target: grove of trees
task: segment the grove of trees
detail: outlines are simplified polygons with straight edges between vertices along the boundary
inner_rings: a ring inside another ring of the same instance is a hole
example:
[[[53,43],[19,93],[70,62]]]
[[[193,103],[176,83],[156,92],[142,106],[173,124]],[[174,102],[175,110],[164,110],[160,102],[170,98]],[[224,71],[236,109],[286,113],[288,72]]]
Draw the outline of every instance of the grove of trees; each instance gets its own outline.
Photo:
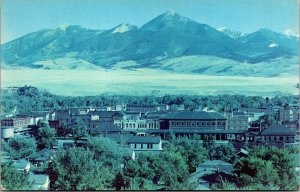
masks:
[[[20,87],[15,90],[2,90],[1,107],[2,105],[2,115],[9,114],[16,108],[16,112],[24,112],[41,111],[49,108],[54,109],[70,107],[91,107],[110,106],[118,104],[124,104],[128,103],[139,104],[169,104],[173,110],[183,105],[188,110],[207,107],[217,111],[228,111],[233,110],[239,107],[253,107],[257,108],[262,107],[266,107],[266,98],[259,96],[229,95],[206,96],[196,95],[171,95],[155,96],[151,95],[141,96],[119,95],[108,95],[104,94],[97,96],[87,96],[83,97],[75,96],[61,96],[55,95],[43,90],[40,90],[34,87],[28,86]],[[269,105],[274,106],[276,105],[284,107],[286,103],[297,103],[299,99],[299,96],[287,95],[279,95],[269,99]]]

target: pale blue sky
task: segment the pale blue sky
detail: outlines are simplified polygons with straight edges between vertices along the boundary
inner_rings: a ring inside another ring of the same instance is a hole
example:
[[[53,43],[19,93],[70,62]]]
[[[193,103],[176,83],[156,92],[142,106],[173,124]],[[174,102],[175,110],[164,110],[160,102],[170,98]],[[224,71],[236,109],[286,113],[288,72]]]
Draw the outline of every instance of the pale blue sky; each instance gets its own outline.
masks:
[[[204,23],[216,28],[225,27],[248,33],[263,27],[279,32],[281,32],[288,28],[298,32],[299,24],[299,17],[298,0],[2,0],[1,14],[1,42],[3,43],[32,32],[45,28],[55,28],[61,26],[62,24],[79,25],[83,27],[94,29],[110,29],[121,23],[128,23],[139,26],[139,27],[160,14],[169,10],[174,10],[183,16],[187,17],[201,23]]]

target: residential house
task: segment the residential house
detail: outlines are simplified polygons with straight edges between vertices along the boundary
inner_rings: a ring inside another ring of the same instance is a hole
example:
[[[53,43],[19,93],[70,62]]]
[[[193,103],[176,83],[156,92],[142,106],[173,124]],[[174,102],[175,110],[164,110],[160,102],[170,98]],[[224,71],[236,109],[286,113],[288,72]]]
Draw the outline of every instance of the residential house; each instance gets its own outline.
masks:
[[[94,135],[101,134],[119,134],[123,131],[118,126],[110,122],[100,122],[98,126],[96,128],[88,129],[89,133]]]
[[[108,134],[104,136],[114,140],[118,143],[122,145],[126,146],[136,152],[148,151],[149,152],[158,152],[162,150],[162,145],[161,138],[157,136],[137,136],[130,134]]]
[[[31,167],[30,162],[28,162],[28,161],[24,159],[19,159],[21,160],[16,160],[13,164],[13,166],[15,166],[17,170],[21,172],[22,173],[23,173],[27,174],[29,171]]]
[[[129,112],[138,112],[143,113],[150,112],[161,111],[165,111],[169,110],[169,106],[167,105],[160,104],[152,105],[134,104],[128,104],[125,106],[125,110]]]
[[[28,181],[32,183],[31,191],[32,190],[50,190],[50,180],[48,175],[44,174],[38,174],[30,173],[29,176]]]
[[[12,127],[16,130],[22,130],[24,128],[28,127],[30,124],[31,119],[28,117],[20,117],[16,116],[16,117],[7,118],[3,119],[1,119],[1,127]]]

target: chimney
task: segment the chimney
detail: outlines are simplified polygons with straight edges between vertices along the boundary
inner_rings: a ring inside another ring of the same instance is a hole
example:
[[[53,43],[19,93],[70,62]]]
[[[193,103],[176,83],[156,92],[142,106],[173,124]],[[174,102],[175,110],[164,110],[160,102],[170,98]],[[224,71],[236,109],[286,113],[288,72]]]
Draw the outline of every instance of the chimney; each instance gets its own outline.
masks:
[[[269,99],[270,98],[266,97],[266,107],[268,110],[269,106]]]

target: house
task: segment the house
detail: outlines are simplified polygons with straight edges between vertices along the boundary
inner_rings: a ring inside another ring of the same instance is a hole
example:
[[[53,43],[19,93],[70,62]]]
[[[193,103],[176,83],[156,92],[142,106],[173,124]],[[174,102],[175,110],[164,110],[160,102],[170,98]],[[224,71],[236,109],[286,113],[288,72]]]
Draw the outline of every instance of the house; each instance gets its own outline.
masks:
[[[31,167],[30,162],[28,162],[28,161],[24,159],[19,159],[21,160],[18,160],[13,163],[13,166],[15,166],[17,170],[23,173],[27,174],[29,171]]]
[[[47,121],[52,118],[51,116],[51,112],[47,111],[33,111],[35,112],[22,113],[18,114],[17,117],[24,118],[30,118],[30,122],[29,125],[37,125],[37,123],[39,120],[48,122]]]
[[[50,188],[50,180],[48,175],[44,174],[38,174],[30,173],[28,179],[28,181],[32,183],[31,191],[32,190],[49,190]]]
[[[247,130],[249,126],[249,122],[248,115],[247,116],[246,112],[233,111],[234,112],[224,112],[224,115],[227,119],[227,125],[226,129],[235,130]]]
[[[108,134],[104,136],[106,137],[116,141],[118,143],[122,145],[122,144],[135,151],[135,152],[150,151],[154,152],[158,152],[162,150],[162,145],[161,138],[157,136],[138,136],[131,134]]]
[[[6,141],[9,139],[14,137],[14,127],[1,127],[1,139],[2,139]]]
[[[276,126],[271,126],[260,132],[261,140],[262,141],[269,143],[294,143],[295,141],[296,135],[296,131],[281,125],[274,125]]]
[[[12,127],[16,130],[21,130],[23,128],[28,127],[29,124],[30,126],[31,119],[28,117],[20,117],[16,116],[16,117],[7,118],[3,119],[1,119],[1,126],[4,127]]]
[[[290,121],[298,121],[299,119],[299,110],[297,109],[280,109],[279,111],[278,109],[278,114],[279,118],[278,116],[279,119],[278,120],[283,122]]]
[[[122,130],[116,125],[110,122],[100,122],[98,126],[96,128],[88,129],[89,133],[92,134],[120,134]]]
[[[60,127],[59,124],[59,120],[49,120],[48,122],[50,127],[56,129],[54,130],[58,131]]]
[[[233,165],[229,163],[219,160],[207,160],[207,161],[198,165],[195,172],[191,175],[190,182],[196,183],[197,185],[196,191],[197,190],[211,190],[213,184],[217,183],[220,177],[229,181],[232,181],[233,178],[232,173],[233,169]]]
[[[160,129],[164,129],[177,130],[181,129],[184,130],[202,130],[225,130],[226,124],[226,117],[225,117],[219,113],[215,112],[195,111],[178,111],[174,112],[170,112],[160,118],[161,122],[160,123]]]
[[[51,159],[52,151],[48,149],[44,149],[40,151],[39,151],[33,156],[30,158],[30,162],[36,166],[41,166],[51,161]]]
[[[11,161],[11,157],[9,156],[8,152],[1,150],[0,152],[1,162],[0,160],[1,163],[10,162]]]
[[[87,114],[90,115],[91,122],[92,121],[98,121],[96,120],[107,122],[114,122],[114,120],[119,120],[123,119],[123,116],[126,115],[122,112],[114,111],[91,111]]]
[[[75,146],[75,140],[73,139],[56,139],[56,145],[53,146],[54,149],[61,149],[69,147],[71,147]]]
[[[169,110],[169,106],[167,105],[162,104],[152,105],[135,104],[128,104],[125,106],[125,110],[129,112],[138,112],[143,113],[150,112],[161,111],[165,111]]]

